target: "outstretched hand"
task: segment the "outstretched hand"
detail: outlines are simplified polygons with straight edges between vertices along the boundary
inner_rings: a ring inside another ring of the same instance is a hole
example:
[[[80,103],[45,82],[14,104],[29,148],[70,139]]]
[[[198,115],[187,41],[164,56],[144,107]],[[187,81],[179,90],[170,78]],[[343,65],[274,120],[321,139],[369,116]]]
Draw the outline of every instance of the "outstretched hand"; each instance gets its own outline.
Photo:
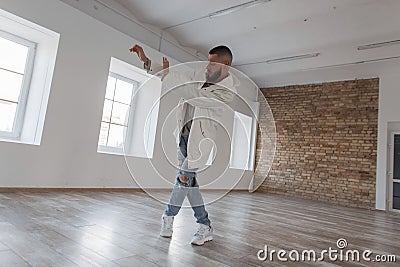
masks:
[[[167,58],[165,57],[163,57],[163,70],[168,70],[169,66],[169,62]]]
[[[149,59],[146,56],[142,47],[136,44],[137,45],[135,45],[131,48],[129,50],[130,52],[135,53],[137,54],[139,58],[142,62],[145,62]]]
[[[144,51],[142,47],[136,44],[131,48],[128,50],[132,53],[136,53],[141,61],[143,62],[147,62],[148,60],[147,56],[146,56]],[[163,57],[162,61],[162,69],[164,70],[163,75],[165,75],[168,73],[169,69],[169,62],[167,58],[165,57]]]

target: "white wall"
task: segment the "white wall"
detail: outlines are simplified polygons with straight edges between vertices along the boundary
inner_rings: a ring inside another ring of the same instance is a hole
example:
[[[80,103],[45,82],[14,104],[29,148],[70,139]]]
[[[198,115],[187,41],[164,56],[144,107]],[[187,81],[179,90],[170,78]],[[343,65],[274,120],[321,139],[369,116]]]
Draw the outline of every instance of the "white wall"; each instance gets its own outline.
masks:
[[[145,43],[147,38],[153,38],[148,31],[138,31],[135,39],[117,30],[58,0],[1,0],[0,8],[54,31],[60,34],[60,41],[44,127],[41,145],[37,146],[4,142],[0,142],[0,168],[2,172],[0,179],[0,186],[5,187],[138,187],[132,179],[123,156],[97,153],[98,139],[107,79],[111,56],[141,68],[142,64],[127,50],[140,39]],[[160,141],[156,140],[154,157],[151,161],[137,157],[130,157],[126,159],[136,176],[140,176],[145,183],[140,186],[156,188],[170,188],[171,184],[160,178],[166,178],[169,182],[174,182],[176,170],[164,160]],[[143,44],[149,57],[155,59],[161,59],[162,54]],[[168,103],[160,103],[160,114],[164,114],[162,109],[172,105],[179,99],[170,99]],[[247,180],[235,188],[247,189],[251,176],[247,176]],[[163,175],[158,174],[153,168],[152,164],[161,165]],[[212,188],[225,188],[227,184],[221,183]],[[176,60],[170,59],[171,63],[176,64]],[[157,138],[161,135],[157,129]],[[206,175],[212,177],[212,172]]]
[[[1,2],[0,8],[24,18],[61,34],[59,46],[41,145],[35,146],[2,142],[0,144],[0,167],[4,172],[0,179],[1,186],[52,187],[94,187],[111,186],[115,187],[135,185],[129,178],[129,174],[122,157],[106,155],[97,153],[97,144],[106,84],[111,56],[130,62],[140,67],[141,63],[129,53],[128,48],[137,41],[129,37],[59,1],[47,1],[11,0]],[[150,54],[154,57],[161,55],[151,50]]]

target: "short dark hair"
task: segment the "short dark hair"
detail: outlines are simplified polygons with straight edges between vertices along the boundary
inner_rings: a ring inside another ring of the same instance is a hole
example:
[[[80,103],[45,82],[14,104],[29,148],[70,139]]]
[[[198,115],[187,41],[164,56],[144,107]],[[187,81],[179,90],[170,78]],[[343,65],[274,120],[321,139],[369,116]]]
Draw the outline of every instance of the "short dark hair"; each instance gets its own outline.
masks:
[[[224,45],[219,45],[221,46],[217,46],[211,49],[209,52],[210,56],[212,54],[217,54],[219,58],[220,57],[223,58],[227,60],[229,60],[230,63],[232,63],[233,57],[231,50],[226,46]]]

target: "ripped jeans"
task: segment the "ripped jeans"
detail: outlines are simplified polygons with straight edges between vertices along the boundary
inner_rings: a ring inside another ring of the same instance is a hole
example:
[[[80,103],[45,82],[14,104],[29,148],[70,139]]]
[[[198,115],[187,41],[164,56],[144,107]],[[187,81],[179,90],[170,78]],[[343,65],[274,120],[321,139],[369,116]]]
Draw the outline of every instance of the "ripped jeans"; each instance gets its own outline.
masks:
[[[189,202],[193,210],[196,221],[198,223],[210,226],[211,223],[208,217],[208,214],[205,208],[202,196],[200,192],[196,177],[196,169],[188,169],[187,156],[187,148],[188,136],[181,135],[180,140],[178,152],[178,159],[180,167],[177,175],[175,184],[171,195],[170,200],[164,213],[168,216],[176,216],[180,209],[185,198],[188,197]],[[188,179],[187,183],[181,181],[179,177],[182,175],[186,176]]]

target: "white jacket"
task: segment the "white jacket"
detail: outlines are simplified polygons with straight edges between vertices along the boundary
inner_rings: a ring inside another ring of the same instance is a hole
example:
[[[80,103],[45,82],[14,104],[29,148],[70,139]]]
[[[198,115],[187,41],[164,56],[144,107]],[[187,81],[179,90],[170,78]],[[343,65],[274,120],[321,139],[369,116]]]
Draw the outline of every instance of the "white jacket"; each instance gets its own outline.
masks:
[[[175,68],[170,68],[170,72],[162,78],[162,93],[171,92],[180,96],[181,98],[176,109],[177,126],[174,132],[177,144],[179,144],[180,138],[180,133],[184,125],[184,120],[188,104],[194,107],[194,116],[188,140],[187,155],[188,153],[188,169],[204,167],[210,155],[213,146],[212,142],[216,140],[217,128],[217,124],[222,124],[221,119],[222,114],[226,109],[227,104],[233,100],[237,92],[236,88],[240,82],[231,74],[219,83],[203,88],[202,87],[206,79],[204,71],[195,71],[183,73],[172,70]],[[159,67],[153,66],[153,62],[149,73],[154,74]],[[203,143],[202,141],[206,139],[212,139]]]

